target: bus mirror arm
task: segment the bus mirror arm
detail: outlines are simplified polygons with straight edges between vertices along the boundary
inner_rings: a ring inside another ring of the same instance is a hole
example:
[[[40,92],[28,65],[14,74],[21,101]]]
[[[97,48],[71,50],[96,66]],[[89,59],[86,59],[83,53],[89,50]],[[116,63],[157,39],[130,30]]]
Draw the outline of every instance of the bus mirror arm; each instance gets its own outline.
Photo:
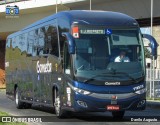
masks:
[[[142,37],[148,39],[150,43],[151,51],[152,56],[156,57],[155,58],[156,60],[157,56],[157,50],[158,44],[154,37],[148,34],[143,34]]]
[[[73,36],[69,33],[65,33],[67,32],[61,34],[63,35],[61,36],[65,37],[66,41],[68,45],[68,50],[70,54],[75,54],[75,42]]]

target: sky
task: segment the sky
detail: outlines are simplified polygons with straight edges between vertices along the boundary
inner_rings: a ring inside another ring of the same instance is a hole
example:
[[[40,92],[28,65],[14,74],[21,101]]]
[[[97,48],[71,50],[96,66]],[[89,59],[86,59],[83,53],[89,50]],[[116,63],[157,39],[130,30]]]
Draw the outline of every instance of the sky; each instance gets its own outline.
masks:
[[[151,34],[150,31],[150,27],[142,27],[144,28],[140,28],[143,35],[144,34]]]

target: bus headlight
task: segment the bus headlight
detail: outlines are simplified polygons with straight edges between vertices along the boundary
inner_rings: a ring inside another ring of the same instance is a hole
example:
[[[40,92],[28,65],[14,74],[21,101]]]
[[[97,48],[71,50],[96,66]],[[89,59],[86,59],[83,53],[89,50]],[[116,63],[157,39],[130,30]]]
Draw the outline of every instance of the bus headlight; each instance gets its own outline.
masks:
[[[68,84],[71,88],[73,90],[78,93],[85,95],[87,95],[91,94],[91,92],[81,89],[78,88],[73,86],[69,83]]]
[[[137,94],[142,94],[146,92],[146,88],[142,88],[144,89],[141,89],[137,91],[134,92]]]

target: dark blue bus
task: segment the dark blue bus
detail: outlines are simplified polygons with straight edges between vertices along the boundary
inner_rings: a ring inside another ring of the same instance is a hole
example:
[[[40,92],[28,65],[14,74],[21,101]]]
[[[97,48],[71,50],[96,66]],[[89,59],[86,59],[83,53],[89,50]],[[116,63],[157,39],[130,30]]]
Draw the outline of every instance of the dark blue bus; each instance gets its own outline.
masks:
[[[121,13],[101,11],[83,11],[75,10],[73,11],[66,11],[55,14],[38,21],[17,32],[12,34],[7,37],[6,52],[6,83],[7,81],[6,93],[9,97],[15,100],[16,106],[18,108],[30,107],[34,104],[42,105],[52,107],[58,117],[65,117],[68,112],[100,112],[111,111],[114,118],[122,118],[126,110],[144,110],[146,105],[146,93],[145,74],[146,76],[145,65],[144,48],[142,38],[144,37],[150,40],[153,54],[156,55],[156,43],[154,38],[149,35],[142,35],[138,24],[136,20],[129,16]]]

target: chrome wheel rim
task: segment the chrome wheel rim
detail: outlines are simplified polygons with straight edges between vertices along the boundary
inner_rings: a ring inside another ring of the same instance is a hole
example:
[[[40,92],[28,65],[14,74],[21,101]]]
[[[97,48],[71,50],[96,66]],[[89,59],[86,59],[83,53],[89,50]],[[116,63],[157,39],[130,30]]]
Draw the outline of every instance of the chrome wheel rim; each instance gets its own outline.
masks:
[[[56,96],[55,103],[56,114],[59,116],[60,110],[60,100],[59,95],[57,98]]]

